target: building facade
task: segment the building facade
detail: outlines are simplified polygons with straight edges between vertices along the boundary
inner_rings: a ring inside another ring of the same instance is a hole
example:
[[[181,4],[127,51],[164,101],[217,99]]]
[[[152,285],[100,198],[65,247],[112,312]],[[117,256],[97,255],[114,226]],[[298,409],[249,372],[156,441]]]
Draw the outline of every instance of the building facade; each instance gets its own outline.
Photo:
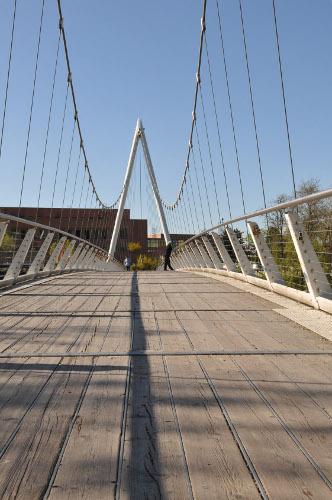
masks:
[[[152,257],[158,257],[163,254],[166,244],[164,236],[162,233],[154,234],[148,235],[147,242],[148,255]],[[185,233],[177,234],[174,233],[169,235],[172,241],[173,248],[189,239],[195,235],[191,234],[183,234]]]
[[[104,209],[50,208],[22,207],[1,207],[0,212],[41,224],[67,232],[86,240],[108,251],[113,231],[117,213],[117,209],[102,210]],[[128,252],[128,242],[140,242],[143,254],[147,254],[147,219],[131,219],[129,209],[124,209],[115,255],[115,258],[122,261]],[[8,226],[7,234],[18,237],[17,240],[23,239],[30,226],[20,222],[18,223],[11,221]],[[34,242],[35,250],[41,245],[43,240],[37,236],[42,236],[43,229],[38,229]]]

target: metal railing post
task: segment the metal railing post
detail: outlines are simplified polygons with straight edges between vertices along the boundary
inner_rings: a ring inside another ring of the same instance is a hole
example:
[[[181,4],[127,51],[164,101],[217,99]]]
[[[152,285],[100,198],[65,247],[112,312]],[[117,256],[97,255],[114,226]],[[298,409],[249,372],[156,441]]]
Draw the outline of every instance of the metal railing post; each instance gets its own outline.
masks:
[[[70,255],[75,245],[75,240],[72,240],[69,244],[62,257],[55,270],[56,273],[59,273],[63,271]]]
[[[201,241],[198,239],[196,239],[195,242],[197,248],[207,268],[213,268],[213,264],[207,253],[204,248],[203,245],[202,241]]]
[[[298,214],[294,212],[290,212],[285,214],[286,219],[295,248],[307,285],[308,289],[315,307],[319,307],[320,298],[331,299],[332,295],[332,290],[313,247],[308,236],[303,223]]]
[[[27,273],[27,276],[31,277],[35,277],[37,275],[44,260],[51,243],[54,236],[54,233],[51,232],[47,234],[47,235],[30,267]]]
[[[200,268],[200,266],[197,260],[195,255],[192,250],[190,243],[189,245],[186,245],[185,248],[186,249],[188,258],[192,265],[191,266],[191,267],[196,268]]]
[[[36,229],[29,229],[26,234],[22,242],[11,263],[1,283],[2,284],[14,284],[19,275],[32,242],[36,231]]]
[[[226,227],[226,232],[230,241],[237,259],[241,268],[242,272],[244,276],[252,276],[256,277],[255,273],[247,256],[233,229]]]
[[[268,282],[271,286],[274,282],[285,286],[284,280],[274,259],[265,239],[262,234],[260,229],[257,223],[253,222],[247,222],[254,244],[265,274]]]
[[[193,243],[192,250],[195,256],[200,268],[206,268],[207,266],[204,261],[195,243]]]
[[[81,252],[84,246],[84,244],[83,243],[79,243],[78,247],[77,247],[66,266],[65,265],[65,270],[66,270],[70,271],[73,267]]]
[[[77,270],[81,268],[81,264],[82,262],[85,258],[88,252],[89,247],[86,245],[84,247],[76,260],[71,268]]]
[[[213,232],[211,233],[222,260],[228,272],[238,272],[236,268],[235,264],[232,260],[222,241],[220,237],[217,233]]]
[[[7,222],[0,222],[0,247],[1,247],[4,236],[5,236],[8,224]]]
[[[207,236],[202,236],[202,239],[209,255],[216,269],[222,269],[223,266],[222,265],[220,259],[219,259],[217,254],[213,248],[212,245]]]
[[[57,245],[49,259],[43,271],[42,272],[43,275],[47,275],[51,274],[54,270],[55,265],[58,258],[62,250],[67,238],[64,235],[59,241]]]

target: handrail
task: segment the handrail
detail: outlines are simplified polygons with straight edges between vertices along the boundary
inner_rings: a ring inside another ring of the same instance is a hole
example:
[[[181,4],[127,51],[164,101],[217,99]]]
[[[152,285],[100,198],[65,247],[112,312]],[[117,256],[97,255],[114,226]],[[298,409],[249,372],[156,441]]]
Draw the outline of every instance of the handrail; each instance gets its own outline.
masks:
[[[46,230],[59,233],[67,237],[83,243],[95,248],[100,251],[101,251],[107,255],[106,251],[100,247],[91,243],[88,241],[69,233],[65,232],[65,231],[48,226],[35,222],[24,219],[14,216],[8,214],[0,213],[0,219],[6,220],[10,220],[16,222],[21,222],[33,227],[37,227]]]
[[[229,220],[220,224],[205,230],[190,238],[173,249],[176,250],[185,245],[199,237],[204,235],[209,232],[236,222],[242,221],[251,218],[267,214],[278,210],[282,210],[288,208],[294,207],[301,204],[318,200],[325,198],[332,197],[332,188],[327,190],[321,191],[309,195],[284,202],[268,208],[264,209],[248,214],[242,216],[234,219]]]

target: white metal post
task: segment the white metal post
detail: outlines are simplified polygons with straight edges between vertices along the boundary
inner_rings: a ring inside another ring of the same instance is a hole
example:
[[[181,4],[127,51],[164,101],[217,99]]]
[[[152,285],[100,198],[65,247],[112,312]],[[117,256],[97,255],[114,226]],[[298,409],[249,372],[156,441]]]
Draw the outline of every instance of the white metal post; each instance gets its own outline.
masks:
[[[3,283],[10,282],[14,283],[20,272],[24,263],[25,259],[34,237],[36,229],[29,229],[26,234],[7,271],[6,275],[4,276]]]
[[[213,268],[213,264],[206,251],[203,246],[202,242],[198,239],[196,239],[195,242],[198,249],[203,259],[203,260],[208,268]]]
[[[199,268],[200,266],[197,260],[195,255],[193,253],[191,249],[191,245],[189,244],[185,246],[185,249],[187,253],[187,255],[191,264],[191,267],[195,268]]]
[[[0,222],[0,247],[1,247],[4,236],[5,236],[8,224],[7,222]]]
[[[89,262],[92,255],[93,255],[94,249],[89,247],[89,248],[85,256],[81,262],[80,263],[78,267],[80,269],[85,269],[87,266],[88,262]]]
[[[239,263],[244,276],[250,275],[248,276],[256,276],[249,260],[233,229],[226,227],[226,231],[229,239],[233,248],[234,252]]]
[[[44,260],[52,240],[55,234],[51,232],[47,234],[47,235],[34,260],[33,261],[27,273],[27,276],[33,276],[37,275]]]
[[[84,259],[88,253],[89,247],[88,245],[85,245],[82,250],[78,257],[74,263],[72,267],[72,269],[74,269],[76,270],[81,268],[81,264]]]
[[[140,134],[140,124],[138,119],[136,127],[133,141],[130,155],[125,178],[122,194],[120,200],[113,232],[108,254],[108,260],[113,259],[117,242],[124,209],[126,199],[128,191],[130,180],[132,172]]]
[[[71,256],[69,261],[65,267],[65,269],[70,271],[73,267],[81,252],[83,247],[84,247],[84,243],[80,242],[73,255]]]
[[[181,249],[179,254],[180,262],[180,266],[181,268],[185,268],[189,266],[188,265],[186,257],[184,252],[183,249]]]
[[[142,145],[147,166],[150,178],[155,199],[161,223],[166,244],[171,241],[168,229],[167,224],[162,205],[159,194],[159,192],[154,172],[150,155],[145,136],[143,125],[141,120],[139,120],[140,134]]]
[[[317,306],[317,298],[320,297],[331,299],[332,291],[328,281],[308,236],[303,223],[297,213],[293,212],[294,213],[285,213],[286,219],[292,238],[303,272],[308,288],[314,304]]]
[[[69,244],[62,257],[55,270],[56,272],[60,272],[64,269],[70,255],[75,245],[76,241],[74,240],[72,240]]]
[[[182,254],[181,252],[182,259],[184,263],[184,267],[186,268],[191,267],[187,253],[184,247],[182,247]]]
[[[258,254],[261,263],[268,282],[271,284],[276,283],[283,285],[285,285],[285,283],[265,239],[262,234],[258,225],[254,222],[247,222],[250,232]]]
[[[207,236],[202,236],[202,239],[204,243],[208,253],[216,269],[222,269],[223,266],[222,265],[220,259],[219,259],[217,254],[213,248],[212,245]]]
[[[57,245],[49,259],[44,269],[43,273],[48,274],[49,274],[54,271],[54,267],[59,256],[61,252],[66,240],[66,236],[62,236]]]
[[[211,232],[213,238],[217,248],[219,252],[223,262],[226,267],[226,270],[230,272],[237,272],[236,266],[235,265],[231,258],[222,241],[220,237],[217,233],[213,232]]]
[[[207,266],[204,261],[199,251],[198,250],[197,246],[193,242],[192,250],[195,256],[197,261],[198,261],[199,267],[204,268],[208,267]]]

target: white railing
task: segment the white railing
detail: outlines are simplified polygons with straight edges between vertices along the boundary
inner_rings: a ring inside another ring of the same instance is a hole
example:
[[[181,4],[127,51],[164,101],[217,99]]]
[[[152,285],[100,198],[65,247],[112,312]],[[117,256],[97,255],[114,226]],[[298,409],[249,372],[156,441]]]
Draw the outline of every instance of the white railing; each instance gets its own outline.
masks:
[[[332,314],[332,205],[330,200],[332,196],[332,189],[289,201],[231,220],[204,231],[188,240],[174,249],[172,263],[177,270],[193,270],[221,274],[256,285],[322,310]],[[239,232],[233,229],[234,224],[244,221],[247,227],[247,235],[239,238]]]
[[[85,270],[100,270],[123,271],[123,267],[114,259],[108,262],[108,253],[103,249],[85,240],[64,231],[6,214],[0,212],[0,288],[8,287],[20,282],[53,275]],[[9,234],[9,222],[16,222],[16,229]],[[36,230],[40,230],[39,235]]]

